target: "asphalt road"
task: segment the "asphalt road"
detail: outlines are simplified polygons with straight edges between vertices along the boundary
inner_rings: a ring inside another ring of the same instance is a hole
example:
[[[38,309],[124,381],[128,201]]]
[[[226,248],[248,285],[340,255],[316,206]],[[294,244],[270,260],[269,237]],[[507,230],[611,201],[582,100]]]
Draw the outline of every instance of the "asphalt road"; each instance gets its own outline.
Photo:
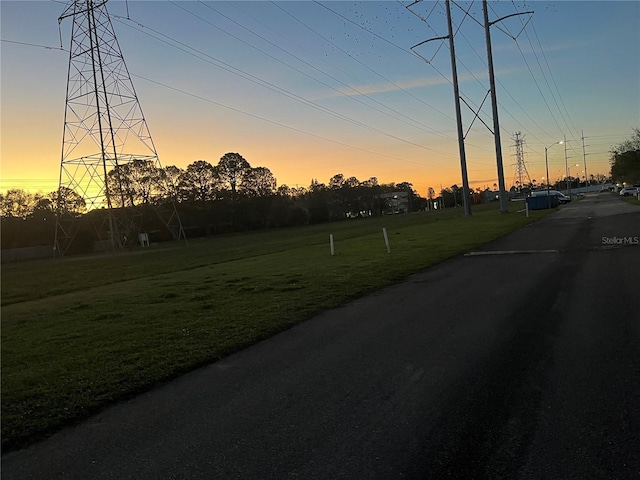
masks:
[[[110,409],[33,447],[2,456],[2,479],[332,479],[453,478],[476,479],[640,479],[640,299],[640,210],[608,194],[597,194],[561,208],[556,214],[488,245],[475,254],[459,257],[413,276],[405,282],[326,313],[241,352]]]

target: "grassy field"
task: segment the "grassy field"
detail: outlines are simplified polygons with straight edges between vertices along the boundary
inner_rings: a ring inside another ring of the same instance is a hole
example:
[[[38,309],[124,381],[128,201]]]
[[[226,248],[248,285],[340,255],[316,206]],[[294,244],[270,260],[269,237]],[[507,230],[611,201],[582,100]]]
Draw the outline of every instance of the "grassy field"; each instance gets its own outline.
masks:
[[[6,264],[2,268],[2,449],[18,448],[111,404],[275,334],[322,311],[398,281],[415,272],[506,234],[551,212],[534,211],[529,219],[522,213],[498,214],[496,204],[475,209],[473,217],[464,217],[461,209],[347,221],[333,224],[207,238],[189,241],[189,245],[159,245],[143,250],[108,255]],[[381,228],[387,228],[392,253],[387,253]],[[329,234],[335,235],[335,256],[330,255]]]

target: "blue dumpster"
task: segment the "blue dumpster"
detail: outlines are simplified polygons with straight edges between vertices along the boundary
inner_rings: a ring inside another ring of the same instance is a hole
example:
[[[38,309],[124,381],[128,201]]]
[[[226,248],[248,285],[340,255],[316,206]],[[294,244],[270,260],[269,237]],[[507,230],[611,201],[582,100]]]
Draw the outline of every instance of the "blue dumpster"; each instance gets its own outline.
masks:
[[[559,200],[557,196],[537,195],[539,196],[531,196],[526,198],[526,203],[529,210],[535,210],[546,209],[550,207],[553,208],[557,207],[559,204]]]

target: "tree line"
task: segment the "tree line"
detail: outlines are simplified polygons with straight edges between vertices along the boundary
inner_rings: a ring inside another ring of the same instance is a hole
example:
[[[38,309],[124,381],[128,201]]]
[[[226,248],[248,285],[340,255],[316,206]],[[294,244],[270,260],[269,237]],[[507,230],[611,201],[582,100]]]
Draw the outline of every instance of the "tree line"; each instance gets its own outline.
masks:
[[[240,153],[226,153],[216,165],[199,159],[183,169],[173,165],[158,169],[153,161],[137,160],[117,167],[107,173],[106,184],[113,208],[129,206],[148,212],[150,208],[170,201],[174,202],[187,237],[194,237],[237,231],[284,227],[334,221],[343,219],[420,210],[425,208],[427,200],[419,196],[410,182],[380,184],[375,176],[364,181],[336,173],[326,184],[313,179],[308,187],[278,186],[276,178],[267,167],[253,167]],[[100,212],[88,212],[82,195],[62,186],[57,192],[32,194],[20,189],[12,189],[0,195],[0,215],[2,219],[2,249],[51,244],[55,230],[56,215],[63,211],[81,219]],[[151,218],[143,227],[153,232],[159,227]],[[394,205],[394,197],[399,193],[403,200],[402,206]],[[79,230],[89,235],[89,229]]]
[[[611,175],[614,181],[628,185],[636,185],[640,184],[640,129],[634,127],[633,133],[631,138],[624,141],[612,149],[610,161],[611,163]]]
[[[464,191],[456,185],[436,191],[430,186],[425,199],[421,197],[410,182],[380,183],[375,176],[363,181],[337,173],[324,184],[313,178],[308,187],[280,185],[268,167],[253,167],[240,153],[225,153],[215,165],[203,160],[196,160],[183,169],[175,166],[158,168],[153,161],[137,160],[124,164],[107,173],[106,184],[114,208],[133,205],[142,211],[170,201],[175,205],[188,238],[237,231],[305,225],[353,218],[461,206],[463,202]],[[0,194],[1,239],[2,249],[51,244],[55,230],[56,217],[61,210],[81,218],[90,216],[84,198],[77,192],[64,186],[53,192],[33,194],[21,189],[12,189]],[[612,149],[611,174],[614,180],[629,183],[640,183],[640,130],[635,128],[633,137]],[[495,189],[471,190],[467,193],[473,205],[497,200]],[[152,232],[158,229],[157,222],[150,221],[142,227]],[[535,180],[531,185],[524,185],[517,188],[536,188]]]

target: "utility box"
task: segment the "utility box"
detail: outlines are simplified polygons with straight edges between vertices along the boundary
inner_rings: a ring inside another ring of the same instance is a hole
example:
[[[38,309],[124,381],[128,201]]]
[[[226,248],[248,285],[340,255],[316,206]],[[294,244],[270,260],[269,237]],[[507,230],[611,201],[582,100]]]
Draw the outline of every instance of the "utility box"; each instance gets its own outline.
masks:
[[[144,247],[149,247],[149,241],[148,234],[146,233],[139,233],[138,236],[139,241],[141,246]]]
[[[552,196],[541,195],[533,197],[526,197],[526,203],[529,210],[538,210],[550,208],[556,208],[559,204],[559,200],[557,196]]]

